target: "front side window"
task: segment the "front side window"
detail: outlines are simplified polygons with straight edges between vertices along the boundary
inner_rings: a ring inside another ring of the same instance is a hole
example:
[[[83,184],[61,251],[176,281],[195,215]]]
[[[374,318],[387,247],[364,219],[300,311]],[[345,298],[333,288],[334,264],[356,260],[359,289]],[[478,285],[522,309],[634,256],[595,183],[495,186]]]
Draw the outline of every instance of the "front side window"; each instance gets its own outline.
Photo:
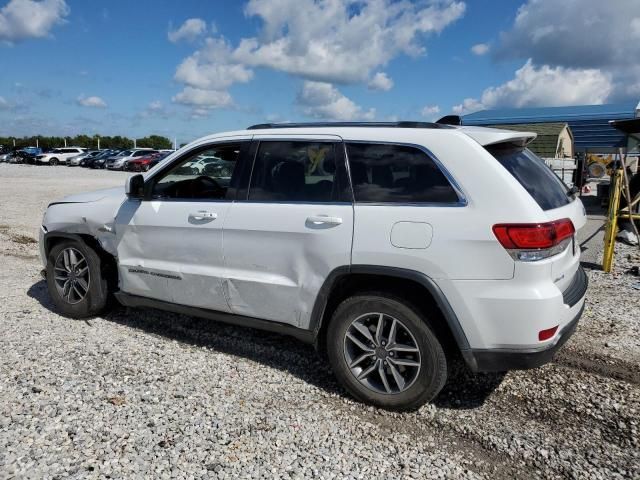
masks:
[[[345,187],[342,177],[339,173],[341,169],[336,157],[335,143],[325,142],[303,141],[262,141],[259,145],[251,177],[248,200],[261,201],[290,202],[324,202],[337,201],[343,195]]]
[[[458,195],[433,159],[423,151],[414,147],[401,145],[366,143],[347,143],[347,153],[353,188],[356,202],[413,203],[454,203],[459,201]]]
[[[151,194],[153,198],[195,199],[221,200],[234,198],[235,194],[230,187],[231,180],[239,160],[242,143],[235,143],[231,144],[220,144],[189,154],[176,163],[167,171],[160,175],[158,179],[154,181]]]

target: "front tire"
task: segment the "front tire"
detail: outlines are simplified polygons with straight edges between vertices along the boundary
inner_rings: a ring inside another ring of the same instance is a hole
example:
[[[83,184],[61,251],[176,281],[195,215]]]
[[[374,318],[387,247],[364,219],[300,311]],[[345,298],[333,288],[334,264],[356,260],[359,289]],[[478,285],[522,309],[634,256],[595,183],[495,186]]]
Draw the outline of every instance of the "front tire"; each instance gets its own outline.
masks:
[[[108,295],[108,283],[103,274],[101,259],[95,251],[80,241],[66,240],[55,245],[51,250],[48,256],[47,269],[47,284],[50,297],[57,308],[64,316],[80,319],[94,316],[104,311],[107,305]]]
[[[57,166],[59,164],[59,160],[56,158],[51,158],[49,162],[50,165],[53,166]]]
[[[442,345],[428,324],[428,320],[418,309],[402,299],[384,294],[367,294],[352,297],[342,302],[333,315],[327,334],[327,347],[330,364],[337,378],[349,393],[362,402],[391,410],[414,410],[436,397],[447,381],[447,361]]]

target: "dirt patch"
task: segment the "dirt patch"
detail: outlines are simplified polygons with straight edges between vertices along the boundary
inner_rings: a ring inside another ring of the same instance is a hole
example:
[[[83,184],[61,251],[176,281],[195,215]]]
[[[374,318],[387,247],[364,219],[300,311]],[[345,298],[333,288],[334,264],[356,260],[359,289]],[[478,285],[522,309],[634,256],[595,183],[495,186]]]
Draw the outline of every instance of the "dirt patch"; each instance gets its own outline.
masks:
[[[594,374],[607,378],[611,378],[628,382],[640,385],[640,371],[637,370],[637,364],[591,351],[588,351],[567,347],[558,352],[554,358],[554,362],[568,367]]]
[[[35,244],[37,243],[37,240],[31,237],[25,235],[17,234],[15,235],[10,235],[9,237],[12,242],[24,245]]]

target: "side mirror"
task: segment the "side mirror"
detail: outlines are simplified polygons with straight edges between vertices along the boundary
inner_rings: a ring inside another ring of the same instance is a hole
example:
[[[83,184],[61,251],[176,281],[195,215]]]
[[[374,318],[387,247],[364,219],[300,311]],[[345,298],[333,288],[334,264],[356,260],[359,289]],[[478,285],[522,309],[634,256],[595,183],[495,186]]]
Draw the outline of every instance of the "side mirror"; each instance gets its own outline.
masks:
[[[127,178],[125,185],[125,191],[128,198],[133,199],[142,199],[144,196],[144,178],[142,174],[137,174]]]

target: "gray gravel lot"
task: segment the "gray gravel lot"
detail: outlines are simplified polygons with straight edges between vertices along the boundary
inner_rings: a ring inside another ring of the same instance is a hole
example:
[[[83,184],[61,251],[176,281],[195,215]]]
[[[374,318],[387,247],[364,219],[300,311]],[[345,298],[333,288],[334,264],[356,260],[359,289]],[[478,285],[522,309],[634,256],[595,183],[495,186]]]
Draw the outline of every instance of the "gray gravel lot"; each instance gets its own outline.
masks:
[[[434,402],[413,413],[391,413],[355,403],[336,385],[327,365],[307,346],[287,337],[167,313],[119,308],[104,317],[85,321],[70,320],[55,314],[40,276],[35,237],[45,205],[65,194],[122,184],[126,174],[61,167],[36,167],[0,164],[0,326],[0,478],[170,478],[527,478],[640,478],[640,294],[631,287],[640,280],[622,272],[640,262],[636,249],[618,245],[614,275],[589,269],[590,283],[586,313],[577,332],[554,363],[537,370],[496,375],[458,375]]]

